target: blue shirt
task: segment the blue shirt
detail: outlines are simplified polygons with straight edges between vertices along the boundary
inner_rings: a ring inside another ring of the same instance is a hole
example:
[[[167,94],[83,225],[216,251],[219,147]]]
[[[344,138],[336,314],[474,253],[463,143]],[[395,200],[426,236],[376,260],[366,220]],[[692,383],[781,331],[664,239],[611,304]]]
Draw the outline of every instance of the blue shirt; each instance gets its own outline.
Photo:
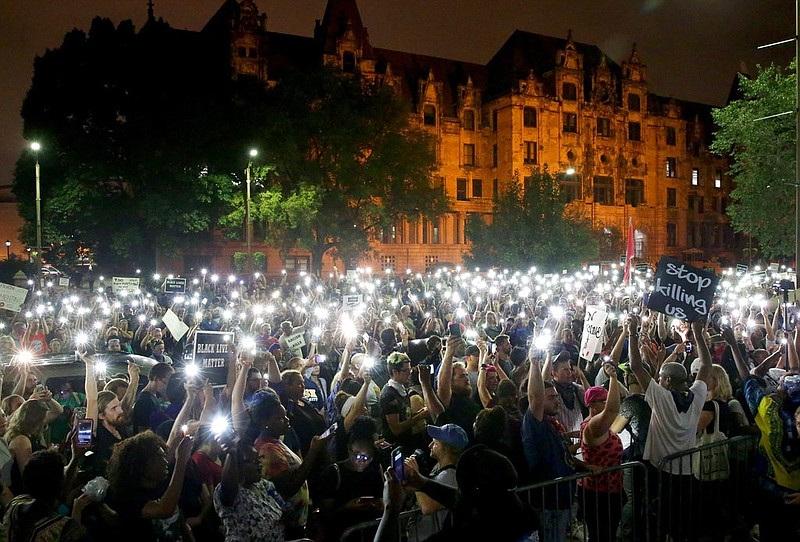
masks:
[[[575,471],[567,462],[567,451],[563,440],[552,424],[546,419],[539,421],[528,408],[525,413],[522,426],[522,439],[524,452],[532,483],[538,483],[553,480],[560,477],[572,475]],[[545,509],[558,509],[569,508],[571,502],[572,484],[564,484],[557,486],[553,485],[546,491],[533,491],[537,500],[545,498],[545,502],[541,503]]]

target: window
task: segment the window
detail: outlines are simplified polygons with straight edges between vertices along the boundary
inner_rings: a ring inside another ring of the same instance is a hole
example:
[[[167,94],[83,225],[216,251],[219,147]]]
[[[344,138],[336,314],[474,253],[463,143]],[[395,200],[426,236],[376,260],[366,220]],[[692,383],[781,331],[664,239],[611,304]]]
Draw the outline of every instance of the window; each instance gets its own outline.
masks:
[[[249,58],[257,58],[257,52],[255,48],[249,48],[248,50],[248,54]]]
[[[714,187],[718,189],[721,189],[722,179],[722,170],[720,169],[716,169],[715,172],[714,183]]]
[[[385,244],[393,243],[397,243],[397,229],[395,225],[390,226],[392,227],[383,228],[381,238],[381,242]]]
[[[390,255],[382,255],[380,261],[382,270],[391,269],[395,269],[396,265],[396,256]]]
[[[424,257],[425,269],[426,272],[430,272],[435,270],[435,266],[439,263],[439,255],[427,255]]]
[[[711,198],[711,210],[716,212],[717,211],[718,211],[719,202],[719,198],[715,196]]]
[[[439,223],[438,221],[433,224],[432,233],[432,243],[435,244],[439,244],[440,242],[440,228]]]
[[[697,212],[700,213],[704,213],[704,197],[699,195],[696,199],[697,203]]]
[[[670,146],[676,146],[676,131],[674,127],[666,127],[666,144]]]
[[[437,115],[435,106],[429,104],[424,106],[423,111],[423,120],[425,125],[432,126],[436,126],[436,117]]]
[[[537,143],[530,141],[525,141],[524,144],[524,160],[523,160],[525,164],[535,164],[538,162],[537,153]]]
[[[628,122],[628,139],[632,141],[641,141],[641,127],[640,123],[636,122]]]
[[[466,201],[469,199],[467,193],[467,178],[457,178],[457,201]]]
[[[625,203],[629,205],[636,206],[644,203],[644,191],[643,180],[639,179],[632,179],[630,178],[625,180],[625,196],[626,200]]]
[[[418,244],[418,223],[416,218],[408,223],[409,225],[409,233],[408,240],[409,244]]]
[[[580,175],[572,173],[574,174],[560,174],[559,176],[561,197],[564,202],[570,202],[575,200],[582,199],[581,180]]]
[[[245,58],[247,55],[247,49],[244,47],[239,47],[237,53],[238,53],[238,57],[243,58]]]
[[[677,162],[676,158],[672,157],[668,157],[666,160],[666,176],[670,178],[675,178],[677,175]]]
[[[689,211],[695,211],[698,213],[704,213],[704,197],[695,195],[689,195],[688,200]]]
[[[446,193],[445,184],[445,177],[441,176],[435,176],[433,179],[433,186],[434,190],[440,193]]]
[[[290,256],[285,259],[284,266],[287,272],[308,272],[310,266],[309,264],[311,259],[307,256]]]
[[[422,244],[428,244],[429,242],[429,223],[427,219],[423,219],[422,224]]]
[[[614,205],[614,190],[612,177],[608,176],[596,176],[594,179],[594,202],[603,205]]]
[[[493,179],[492,184],[492,198],[496,201],[499,197],[499,183],[498,179]]]
[[[482,198],[483,196],[482,179],[473,179],[472,184],[472,198]]]
[[[641,111],[641,99],[639,95],[634,93],[630,93],[632,94],[628,94],[628,109],[631,111]]]
[[[475,131],[475,114],[473,110],[464,110],[463,129],[470,131]]]
[[[454,231],[454,235],[453,244],[461,244],[461,220],[458,214],[453,214]]]
[[[523,107],[523,126],[527,128],[537,127],[537,110],[532,107]]]
[[[354,53],[350,51],[343,52],[342,63],[342,70],[347,73],[354,73],[356,65],[356,58]]]
[[[562,100],[577,101],[577,94],[576,85],[573,83],[562,83]]]
[[[597,118],[597,135],[604,137],[611,137],[611,124],[609,118]]]
[[[666,244],[667,247],[673,247],[677,246],[677,225],[674,223],[667,223],[666,228],[667,239]]]
[[[692,168],[691,181],[691,185],[694,186],[699,186],[699,169],[697,168]]]
[[[677,206],[677,197],[675,188],[667,188],[666,203],[667,207],[673,207],[673,208]]]
[[[464,152],[464,165],[469,166],[476,166],[475,148],[475,144],[463,144]]]
[[[497,167],[498,163],[498,146],[495,144],[493,144],[492,149],[492,167]]]
[[[496,109],[492,111],[492,128],[496,133],[498,126],[498,109],[497,111]]]
[[[563,132],[568,133],[577,133],[577,113],[564,113],[563,118]]]

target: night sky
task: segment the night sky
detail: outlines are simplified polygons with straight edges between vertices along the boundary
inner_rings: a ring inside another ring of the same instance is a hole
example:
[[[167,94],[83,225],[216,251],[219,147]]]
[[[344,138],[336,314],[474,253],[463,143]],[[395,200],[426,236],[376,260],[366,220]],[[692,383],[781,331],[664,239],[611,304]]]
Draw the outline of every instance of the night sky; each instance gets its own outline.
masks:
[[[481,63],[486,63],[515,29],[563,37],[571,27],[575,41],[597,45],[619,63],[627,58],[635,41],[642,61],[648,67],[649,90],[658,94],[716,105],[725,104],[733,77],[743,61],[751,73],[757,64],[787,63],[794,51],[793,43],[757,52],[756,46],[794,36],[794,1],[786,0],[560,0],[360,0],[358,4],[373,46]],[[1,0],[0,5],[0,131],[0,186],[11,184],[14,163],[25,146],[19,112],[32,75],[34,57],[60,45],[64,34],[73,28],[88,29],[93,16],[106,16],[116,23],[130,18],[139,29],[146,19],[147,0]],[[309,36],[313,33],[314,21],[323,17],[326,0],[257,0],[258,7],[268,15],[268,30]],[[225,0],[154,0],[155,13],[176,28],[199,30]]]

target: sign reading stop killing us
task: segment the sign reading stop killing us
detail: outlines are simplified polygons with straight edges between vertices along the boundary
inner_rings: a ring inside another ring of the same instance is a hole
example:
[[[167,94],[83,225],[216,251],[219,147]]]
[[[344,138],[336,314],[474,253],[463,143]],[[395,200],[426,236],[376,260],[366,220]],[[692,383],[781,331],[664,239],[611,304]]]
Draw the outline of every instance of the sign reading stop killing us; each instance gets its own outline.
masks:
[[[705,318],[709,312],[719,279],[715,274],[692,266],[673,258],[663,256],[658,263],[658,269],[655,275],[653,290],[650,294],[647,303],[648,308],[664,313],[673,318],[689,321]]]

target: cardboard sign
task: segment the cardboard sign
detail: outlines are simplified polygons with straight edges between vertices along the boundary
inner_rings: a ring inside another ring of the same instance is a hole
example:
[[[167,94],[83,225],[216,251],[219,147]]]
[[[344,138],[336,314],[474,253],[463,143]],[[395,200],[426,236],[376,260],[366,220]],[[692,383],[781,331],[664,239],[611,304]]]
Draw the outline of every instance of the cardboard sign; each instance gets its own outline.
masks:
[[[234,340],[234,333],[230,332],[206,331],[197,331],[195,335],[194,350],[194,363],[199,367],[201,376],[208,379],[213,384],[224,384],[227,379],[227,367],[229,356]]]
[[[289,348],[293,351],[301,349],[305,344],[304,333],[297,333],[290,336],[286,337],[286,343]]]
[[[185,294],[186,292],[187,278],[166,278],[164,285],[164,293]]]
[[[0,282],[0,308],[14,312],[19,312],[24,304],[28,291],[27,289],[18,287]]]
[[[71,280],[67,277],[59,277],[58,282],[58,286],[61,287],[69,287],[70,281]]]
[[[342,304],[344,309],[353,309],[357,307],[361,304],[363,300],[363,296],[360,294],[349,294],[342,297]]]
[[[646,273],[649,269],[649,264],[645,263],[638,263],[640,264],[636,264],[635,269],[637,272]]]
[[[176,341],[180,341],[183,336],[188,332],[189,327],[170,309],[168,309],[163,316],[162,320],[165,324]]]
[[[112,293],[119,294],[124,291],[131,294],[139,288],[140,281],[139,277],[116,277],[112,277]]]
[[[654,288],[647,301],[647,307],[680,320],[692,321],[707,316],[719,279],[715,274],[702,270],[670,257],[662,256],[659,262],[654,281]]]
[[[778,262],[771,262],[768,267],[768,271],[773,272],[773,273],[778,272],[779,268],[780,267]]]
[[[749,271],[749,267],[747,265],[743,264],[737,264],[736,267],[736,273],[739,274],[745,274]]]
[[[580,357],[592,362],[595,353],[601,348],[607,314],[601,307],[595,306],[590,306],[586,308],[580,352]]]

